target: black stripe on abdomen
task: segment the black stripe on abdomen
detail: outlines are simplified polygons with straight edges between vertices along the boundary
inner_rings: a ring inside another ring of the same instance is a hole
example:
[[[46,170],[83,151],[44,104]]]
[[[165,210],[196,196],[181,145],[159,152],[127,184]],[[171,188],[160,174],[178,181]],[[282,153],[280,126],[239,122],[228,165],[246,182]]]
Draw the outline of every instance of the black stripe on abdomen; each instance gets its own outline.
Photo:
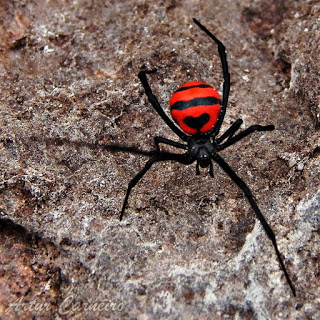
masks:
[[[195,88],[213,88],[209,85],[205,84],[201,84],[199,85],[195,85],[183,87],[178,88],[175,92],[175,93],[178,92],[187,90]]]
[[[191,107],[202,106],[206,105],[207,106],[219,104],[222,102],[220,100],[214,97],[205,97],[203,98],[197,98],[187,101],[178,101],[171,106],[171,109],[174,110],[183,110],[187,109]]]

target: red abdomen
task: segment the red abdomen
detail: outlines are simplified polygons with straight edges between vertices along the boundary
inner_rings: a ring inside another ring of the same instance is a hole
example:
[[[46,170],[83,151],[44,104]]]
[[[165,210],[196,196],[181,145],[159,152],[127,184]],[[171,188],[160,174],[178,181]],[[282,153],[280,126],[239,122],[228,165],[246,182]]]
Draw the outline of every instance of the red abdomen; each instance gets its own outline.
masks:
[[[218,118],[221,108],[220,104],[221,100],[219,93],[206,83],[198,81],[192,81],[194,82],[189,82],[178,88],[172,96],[170,102],[170,108],[172,117],[186,134],[194,135],[208,132],[213,128]]]

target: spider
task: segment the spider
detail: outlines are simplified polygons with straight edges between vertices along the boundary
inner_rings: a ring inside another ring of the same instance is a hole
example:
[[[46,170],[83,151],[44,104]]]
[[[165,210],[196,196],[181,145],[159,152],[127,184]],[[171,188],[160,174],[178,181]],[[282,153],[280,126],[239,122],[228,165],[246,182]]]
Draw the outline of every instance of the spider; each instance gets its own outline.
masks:
[[[173,119],[177,125],[166,115],[152,91],[147,79],[147,75],[155,73],[157,69],[141,71],[138,75],[149,101],[157,113],[175,134],[186,143],[181,143],[158,136],[154,138],[156,150],[152,158],[148,160],[144,167],[129,183],[120,216],[120,221],[122,220],[128,201],[132,189],[148,171],[155,162],[174,161],[186,165],[196,162],[196,174],[200,175],[200,168],[209,168],[209,174],[213,177],[213,169],[212,160],[216,162],[232,180],[243,192],[272,243],[287,282],[294,296],[296,296],[295,289],[291,281],[279,251],[274,233],[261,212],[248,186],[235,172],[218,153],[252,133],[256,131],[274,131],[274,125],[257,125],[251,126],[241,132],[237,132],[243,122],[241,119],[236,120],[224,133],[218,136],[226,111],[230,88],[230,77],[225,46],[205,27],[194,18],[194,23],[212,39],[217,45],[222,66],[223,78],[223,90],[222,99],[217,91],[212,88],[209,84],[198,81],[189,82],[179,87],[172,96],[170,102],[170,110]],[[177,154],[160,150],[160,143],[185,150],[187,152]]]

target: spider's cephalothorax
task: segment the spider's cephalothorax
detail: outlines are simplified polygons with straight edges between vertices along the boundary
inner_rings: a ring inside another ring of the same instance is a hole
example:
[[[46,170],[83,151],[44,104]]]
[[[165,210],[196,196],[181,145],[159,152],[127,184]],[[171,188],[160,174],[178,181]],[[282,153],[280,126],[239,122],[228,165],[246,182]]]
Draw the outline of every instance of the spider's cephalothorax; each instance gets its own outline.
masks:
[[[170,101],[170,108],[172,117],[178,126],[169,118],[160,105],[157,98],[153,93],[147,79],[147,75],[156,72],[156,70],[146,71],[141,71],[138,75],[149,101],[155,110],[163,120],[171,129],[184,143],[177,142],[163,137],[155,137],[155,142],[157,150],[152,158],[148,160],[144,167],[129,183],[126,195],[123,204],[120,216],[120,220],[122,220],[132,188],[135,186],[151,167],[154,163],[164,161],[174,161],[186,165],[196,162],[196,173],[199,174],[199,167],[205,168],[209,166],[209,173],[213,176],[212,161],[216,162],[243,192],[272,243],[284,274],[294,296],[295,291],[278,249],[276,239],[274,233],[262,214],[250,190],[246,184],[225,161],[219,154],[220,151],[225,149],[255,131],[269,131],[274,130],[274,125],[268,125],[264,126],[258,125],[251,126],[239,133],[238,131],[242,123],[241,118],[234,122],[224,133],[219,136],[221,125],[225,115],[229,95],[230,85],[230,77],[227,60],[225,46],[214,35],[195,19],[194,20],[195,24],[202,30],[217,44],[221,62],[224,81],[223,86],[222,99],[217,91],[205,82],[195,81],[186,83],[175,91]],[[159,143],[169,145],[186,151],[183,154],[160,151]]]
[[[197,176],[200,174],[199,167],[204,168],[210,166],[209,174],[213,177],[212,161],[211,159],[215,156],[217,149],[217,145],[214,141],[210,141],[210,138],[205,136],[199,135],[191,137],[188,141],[187,148],[187,152],[191,158],[197,160],[196,171]]]

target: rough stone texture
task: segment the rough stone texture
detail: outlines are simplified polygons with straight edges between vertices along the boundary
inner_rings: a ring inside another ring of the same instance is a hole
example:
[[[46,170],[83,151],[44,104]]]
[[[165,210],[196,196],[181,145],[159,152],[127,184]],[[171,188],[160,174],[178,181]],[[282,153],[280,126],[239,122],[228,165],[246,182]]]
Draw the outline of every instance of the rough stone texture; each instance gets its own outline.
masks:
[[[1,274],[0,311],[2,319],[49,319],[285,319],[319,319],[320,300],[319,231],[319,133],[320,1],[270,1],[263,0],[169,1],[4,1],[0,4],[1,114],[1,226],[0,230]],[[277,131],[262,134],[257,133],[220,153],[251,187],[264,214],[277,236],[279,246],[297,291],[297,298],[292,297],[271,245],[243,195],[217,167],[213,180],[204,169],[200,176],[195,176],[195,166],[185,167],[172,163],[160,164],[150,171],[134,190],[123,223],[118,219],[127,184],[145,163],[147,156],[111,151],[106,145],[116,143],[151,151],[155,134],[177,139],[152,109],[136,76],[140,69],[158,67],[158,73],[149,77],[153,88],[166,109],[173,90],[188,80],[203,80],[220,88],[222,78],[216,47],[191,21],[195,16],[219,37],[227,46],[232,82],[230,102],[223,130],[240,116],[244,121],[243,128],[256,124],[275,124]]]

